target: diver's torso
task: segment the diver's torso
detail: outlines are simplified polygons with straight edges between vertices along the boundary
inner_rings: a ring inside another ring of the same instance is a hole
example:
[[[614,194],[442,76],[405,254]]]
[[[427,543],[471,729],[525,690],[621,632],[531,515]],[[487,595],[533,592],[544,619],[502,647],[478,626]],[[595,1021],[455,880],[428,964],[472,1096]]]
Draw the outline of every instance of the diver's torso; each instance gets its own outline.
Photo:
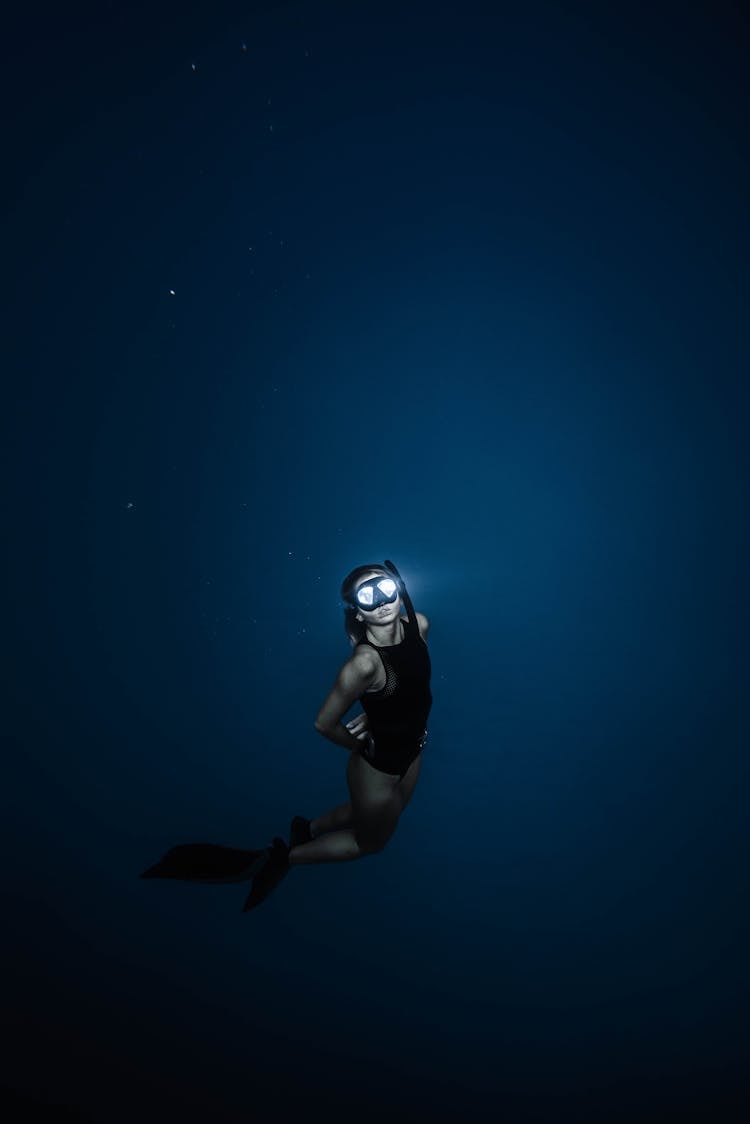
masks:
[[[428,650],[416,620],[412,627],[406,618],[400,618],[402,635],[401,641],[395,645],[379,646],[368,640],[358,645],[358,651],[370,651],[373,656],[376,673],[371,686],[361,697],[361,703],[367,715],[370,729],[376,739],[380,736],[391,738],[411,738],[424,732],[432,702],[430,687],[431,666]]]
[[[405,636],[407,625],[407,618],[400,617],[399,620],[401,640],[396,645],[390,646],[377,645],[368,640],[360,642],[357,648],[358,653],[364,651],[372,655],[373,667],[377,670],[372,686],[367,689],[367,694],[376,694],[382,692],[386,685],[387,675],[383,660],[377,653],[382,650],[389,651],[392,647],[397,647],[402,643]]]

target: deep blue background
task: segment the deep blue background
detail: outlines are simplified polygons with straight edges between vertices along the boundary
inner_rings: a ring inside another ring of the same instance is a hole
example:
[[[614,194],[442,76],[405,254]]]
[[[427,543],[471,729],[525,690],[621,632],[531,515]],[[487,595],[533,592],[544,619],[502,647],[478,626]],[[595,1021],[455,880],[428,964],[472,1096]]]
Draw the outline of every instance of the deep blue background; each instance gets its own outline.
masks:
[[[747,22],[742,5],[301,3],[40,7],[5,27],[4,317],[5,649],[3,828],[3,1084],[97,1122],[294,1120],[729,1121],[747,1096],[748,925],[745,860],[748,768],[747,568],[748,280]],[[285,831],[292,813],[316,815],[345,799],[346,752],[318,737],[311,723],[347,652],[337,588],[353,565],[393,557],[431,623],[434,708],[420,785],[388,849],[364,863],[297,869],[258,912],[242,915],[245,888],[141,882],[136,875],[173,843],[199,838],[254,847]]]

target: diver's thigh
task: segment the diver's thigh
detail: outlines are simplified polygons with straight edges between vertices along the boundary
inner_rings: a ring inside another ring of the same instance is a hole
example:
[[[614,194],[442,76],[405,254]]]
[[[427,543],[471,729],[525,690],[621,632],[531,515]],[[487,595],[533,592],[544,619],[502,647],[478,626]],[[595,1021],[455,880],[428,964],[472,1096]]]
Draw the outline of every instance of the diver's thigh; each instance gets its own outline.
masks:
[[[398,792],[398,778],[378,772],[369,765],[358,755],[352,755],[347,771],[347,777],[352,805],[355,835],[360,843],[370,849],[379,849],[395,830],[402,808],[401,798]]]
[[[348,764],[347,773],[347,781],[354,810],[360,809],[365,813],[370,809],[376,809],[385,803],[393,802],[399,786],[399,777],[381,772],[366,762],[360,754],[353,753]]]
[[[415,759],[399,783],[397,791],[401,799],[401,804],[402,810],[406,807],[415,789],[421,768],[422,755],[420,753]]]

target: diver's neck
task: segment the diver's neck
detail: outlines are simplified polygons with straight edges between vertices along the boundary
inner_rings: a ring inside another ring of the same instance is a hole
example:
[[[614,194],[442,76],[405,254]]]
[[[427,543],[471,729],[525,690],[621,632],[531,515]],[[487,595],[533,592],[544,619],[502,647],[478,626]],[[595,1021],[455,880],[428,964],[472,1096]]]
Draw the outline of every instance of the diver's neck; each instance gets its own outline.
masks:
[[[387,625],[378,626],[376,625],[369,625],[366,631],[366,637],[379,647],[394,646],[401,642],[402,638],[402,620],[399,616],[395,621]]]

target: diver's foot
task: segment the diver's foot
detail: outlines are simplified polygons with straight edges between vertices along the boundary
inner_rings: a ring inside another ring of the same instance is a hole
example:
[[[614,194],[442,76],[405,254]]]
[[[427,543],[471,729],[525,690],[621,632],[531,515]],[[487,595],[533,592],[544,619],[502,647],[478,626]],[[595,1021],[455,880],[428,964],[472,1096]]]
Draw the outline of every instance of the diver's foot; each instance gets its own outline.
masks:
[[[272,892],[289,872],[289,848],[280,837],[275,837],[271,846],[266,852],[267,858],[254,877],[251,891],[246,900],[243,911],[252,910],[262,903]]]
[[[312,822],[301,816],[295,816],[291,821],[289,837],[289,848],[302,845],[312,841],[312,836],[310,828]]]

